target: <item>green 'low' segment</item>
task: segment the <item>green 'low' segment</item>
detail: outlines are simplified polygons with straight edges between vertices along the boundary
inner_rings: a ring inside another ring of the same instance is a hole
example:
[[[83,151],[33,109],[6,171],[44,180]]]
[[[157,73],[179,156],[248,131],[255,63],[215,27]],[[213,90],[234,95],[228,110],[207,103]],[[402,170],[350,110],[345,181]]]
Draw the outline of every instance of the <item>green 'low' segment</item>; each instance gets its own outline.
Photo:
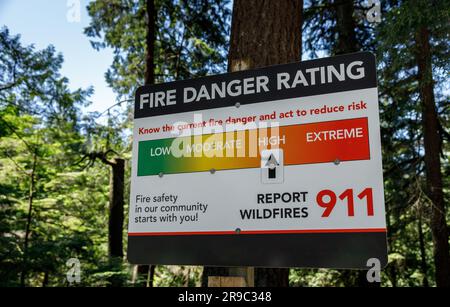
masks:
[[[183,162],[183,158],[177,158],[172,155],[170,151],[172,146],[173,138],[163,139],[139,142],[138,155],[138,176],[156,175],[160,173],[174,173],[182,169],[186,161]]]

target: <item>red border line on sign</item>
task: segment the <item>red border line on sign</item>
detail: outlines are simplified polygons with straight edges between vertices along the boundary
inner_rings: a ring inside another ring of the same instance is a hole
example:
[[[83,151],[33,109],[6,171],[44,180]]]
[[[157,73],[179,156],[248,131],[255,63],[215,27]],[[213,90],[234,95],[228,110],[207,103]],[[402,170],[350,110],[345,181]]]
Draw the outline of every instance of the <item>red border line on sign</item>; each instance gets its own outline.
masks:
[[[369,228],[365,229],[328,229],[306,230],[249,230],[247,231],[243,230],[239,232],[240,235],[245,234],[291,234],[314,233],[354,233],[387,232],[387,228]],[[195,235],[239,235],[234,231],[205,231],[201,232],[136,232],[128,233],[128,236],[164,236]]]

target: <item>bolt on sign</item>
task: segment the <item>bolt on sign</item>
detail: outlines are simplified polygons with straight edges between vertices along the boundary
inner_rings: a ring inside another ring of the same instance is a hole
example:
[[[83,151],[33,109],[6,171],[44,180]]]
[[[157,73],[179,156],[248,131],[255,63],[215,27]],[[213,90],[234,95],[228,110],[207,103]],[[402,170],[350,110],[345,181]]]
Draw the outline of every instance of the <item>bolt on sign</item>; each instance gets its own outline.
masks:
[[[128,241],[128,260],[135,264],[172,264],[238,266],[352,268],[366,268],[368,259],[377,258],[383,267],[387,261],[386,231],[375,59],[370,52],[352,54],[174,82],[140,87],[136,93],[135,103]]]

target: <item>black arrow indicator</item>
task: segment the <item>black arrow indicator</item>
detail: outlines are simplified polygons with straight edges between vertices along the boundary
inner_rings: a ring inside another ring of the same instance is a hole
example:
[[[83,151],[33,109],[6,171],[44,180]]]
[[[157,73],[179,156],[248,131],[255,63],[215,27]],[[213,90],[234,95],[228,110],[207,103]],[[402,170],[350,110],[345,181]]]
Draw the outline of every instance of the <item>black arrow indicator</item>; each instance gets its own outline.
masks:
[[[266,167],[268,167],[268,178],[271,179],[275,179],[276,177],[276,167],[280,165],[279,164],[274,155],[272,153],[266,163]]]
[[[268,172],[268,178],[271,179],[275,179],[276,177],[276,168],[272,168],[274,169],[269,169]]]

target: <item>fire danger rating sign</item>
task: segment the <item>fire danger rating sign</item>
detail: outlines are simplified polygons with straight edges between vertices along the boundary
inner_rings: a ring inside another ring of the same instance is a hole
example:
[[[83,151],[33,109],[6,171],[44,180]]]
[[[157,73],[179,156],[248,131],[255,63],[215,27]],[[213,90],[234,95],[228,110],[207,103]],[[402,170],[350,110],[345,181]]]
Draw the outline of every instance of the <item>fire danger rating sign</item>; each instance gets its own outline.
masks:
[[[141,87],[136,91],[128,241],[128,260],[136,264],[175,264],[239,266],[353,268],[365,268],[376,259],[383,267],[387,262],[386,231],[375,60],[371,53],[362,52],[353,54],[194,79]]]

